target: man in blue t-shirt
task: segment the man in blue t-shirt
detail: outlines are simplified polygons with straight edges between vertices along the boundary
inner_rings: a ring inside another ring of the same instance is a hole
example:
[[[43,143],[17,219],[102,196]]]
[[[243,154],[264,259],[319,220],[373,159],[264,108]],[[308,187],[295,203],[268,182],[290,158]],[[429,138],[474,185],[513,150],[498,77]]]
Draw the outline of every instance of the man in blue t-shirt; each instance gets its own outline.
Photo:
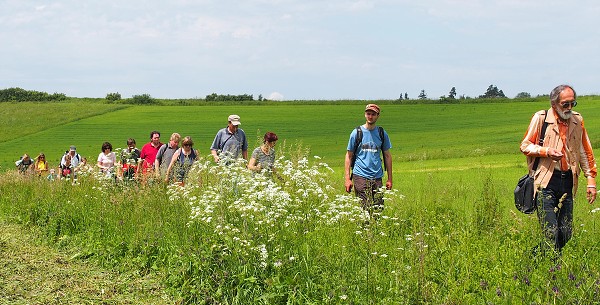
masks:
[[[374,104],[367,104],[365,111],[366,123],[353,130],[351,134],[347,147],[347,152],[345,158],[345,187],[347,192],[351,191],[354,184],[355,193],[357,197],[361,198],[363,208],[369,211],[380,212],[383,208],[383,194],[379,194],[379,190],[383,185],[382,178],[384,173],[380,153],[383,152],[383,159],[387,174],[386,189],[391,189],[393,185],[392,172],[392,157],[390,152],[391,144],[388,134],[381,127],[377,127],[376,124],[380,114],[380,109],[378,105]]]
[[[228,159],[227,164],[240,157],[240,156],[247,160],[247,154],[248,142],[244,131],[238,127],[241,123],[238,115],[233,114],[228,117],[228,126],[218,131],[215,137],[210,149],[216,163],[219,163],[223,158]]]

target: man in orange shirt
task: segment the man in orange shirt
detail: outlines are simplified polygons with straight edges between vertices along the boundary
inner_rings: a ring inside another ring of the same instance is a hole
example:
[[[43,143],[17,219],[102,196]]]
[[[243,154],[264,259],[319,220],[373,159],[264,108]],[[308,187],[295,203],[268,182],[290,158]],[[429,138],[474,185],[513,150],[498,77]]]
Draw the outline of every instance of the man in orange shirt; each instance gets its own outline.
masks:
[[[578,183],[577,179],[582,171],[586,181],[587,201],[591,204],[596,200],[596,184],[595,179],[597,172],[596,162],[593,153],[591,144],[581,115],[571,110],[577,105],[575,90],[569,85],[560,85],[553,89],[550,95],[551,108],[547,112],[541,111],[534,114],[524,138],[519,148],[527,157],[530,174],[533,174],[537,200],[537,215],[549,244],[553,246],[558,255],[572,235],[573,207],[573,198],[576,192]],[[544,121],[548,124],[542,145],[539,145],[539,137]],[[533,163],[538,156],[540,160],[537,168],[533,173]]]

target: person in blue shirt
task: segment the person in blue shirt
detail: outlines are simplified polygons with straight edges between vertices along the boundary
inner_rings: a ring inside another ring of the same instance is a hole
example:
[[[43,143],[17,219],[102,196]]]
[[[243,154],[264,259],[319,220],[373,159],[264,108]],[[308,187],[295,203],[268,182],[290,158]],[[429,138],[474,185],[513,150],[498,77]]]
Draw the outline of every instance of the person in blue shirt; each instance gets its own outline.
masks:
[[[393,185],[392,166],[392,157],[390,151],[392,146],[388,134],[382,128],[375,125],[380,115],[380,109],[378,105],[374,104],[368,104],[365,109],[365,113],[366,123],[358,127],[351,132],[347,147],[345,159],[345,188],[347,192],[351,192],[353,186],[356,196],[362,200],[362,208],[371,212],[381,212],[383,208],[383,195],[379,191],[383,185],[382,179],[384,175],[383,164],[387,172],[387,180],[385,184],[386,189],[392,189]],[[382,163],[381,154],[383,155],[383,161]]]
[[[216,163],[219,163],[223,158],[228,159],[227,163],[231,163],[231,161],[241,157],[246,160],[248,159],[247,150],[248,144],[245,132],[238,126],[241,124],[239,115],[232,114],[228,118],[228,126],[218,131],[211,146],[211,153]]]

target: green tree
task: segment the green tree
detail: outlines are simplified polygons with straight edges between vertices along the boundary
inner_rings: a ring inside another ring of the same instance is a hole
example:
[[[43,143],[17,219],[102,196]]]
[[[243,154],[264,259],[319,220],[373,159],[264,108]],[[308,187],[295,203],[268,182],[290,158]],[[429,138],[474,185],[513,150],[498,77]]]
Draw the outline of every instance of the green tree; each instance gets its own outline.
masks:
[[[117,101],[122,99],[121,94],[117,92],[113,93],[108,93],[105,98],[108,101],[112,102]]]
[[[454,87],[452,87],[449,93],[448,98],[451,99],[455,99],[456,95],[456,88]]]
[[[527,92],[521,92],[519,93],[514,97],[518,99],[521,98],[531,98],[531,94]]]
[[[150,94],[144,94],[140,95],[133,95],[129,102],[129,103],[134,104],[143,105],[147,105],[156,104],[157,102],[155,99],[150,96]]]
[[[479,98],[506,98],[506,97],[501,89],[500,91],[496,86],[492,85],[490,85],[486,91],[484,95],[480,95]]]
[[[425,90],[423,89],[418,96],[418,98],[422,100],[427,99],[427,96]]]

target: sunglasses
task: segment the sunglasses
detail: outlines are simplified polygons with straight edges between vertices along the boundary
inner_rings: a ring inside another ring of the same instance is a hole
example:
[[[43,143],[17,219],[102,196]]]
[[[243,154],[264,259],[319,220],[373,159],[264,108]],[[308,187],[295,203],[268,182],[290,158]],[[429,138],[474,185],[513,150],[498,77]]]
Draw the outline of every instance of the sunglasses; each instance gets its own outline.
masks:
[[[576,101],[572,101],[574,102],[570,102],[562,103],[560,104],[562,108],[565,108],[574,107],[578,104],[577,103]]]

